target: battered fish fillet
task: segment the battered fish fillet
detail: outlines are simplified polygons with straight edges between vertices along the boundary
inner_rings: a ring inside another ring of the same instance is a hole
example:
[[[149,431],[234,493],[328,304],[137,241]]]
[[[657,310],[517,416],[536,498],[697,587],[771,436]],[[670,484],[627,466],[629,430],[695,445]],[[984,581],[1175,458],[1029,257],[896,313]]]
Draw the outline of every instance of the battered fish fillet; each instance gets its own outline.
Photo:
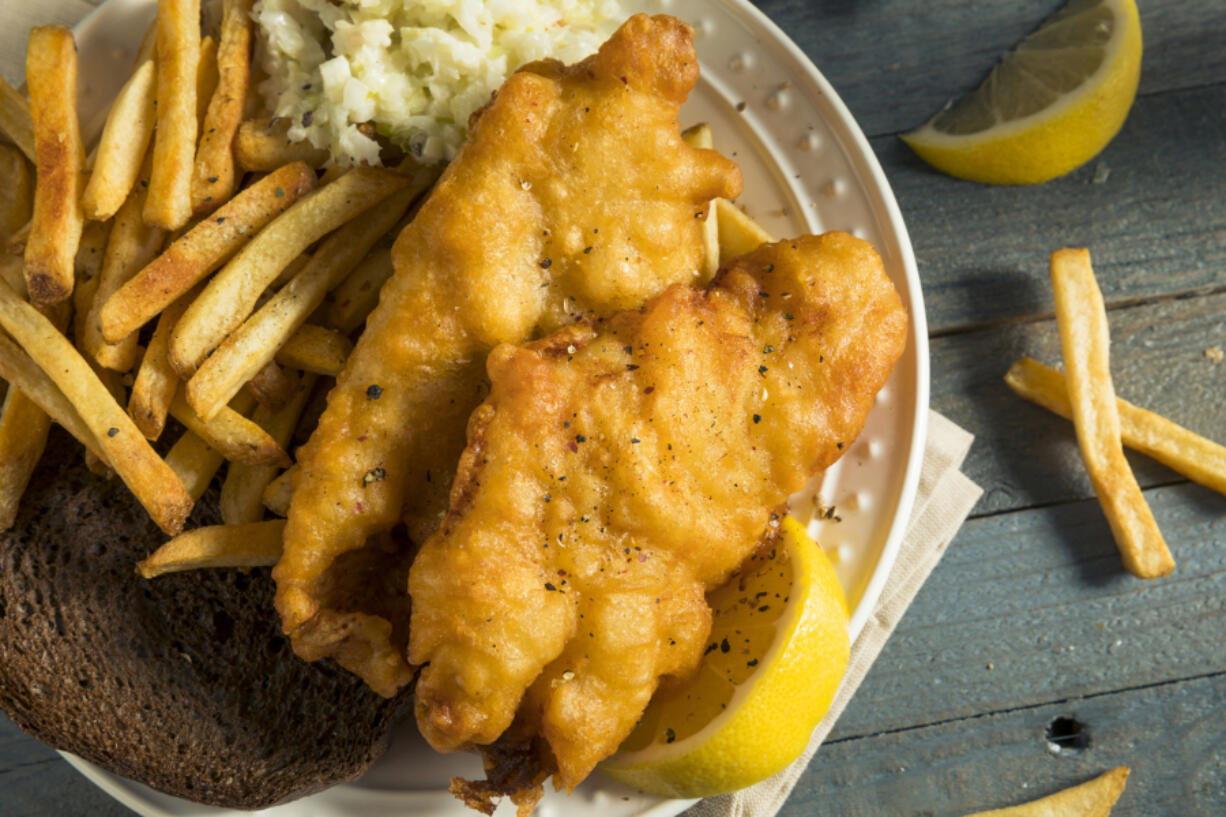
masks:
[[[638,16],[628,20],[594,56],[569,68],[553,61],[531,64],[510,77],[472,124],[468,140],[393,250],[395,271],[344,370],[311,441],[300,452],[282,559],[275,569],[277,610],[298,654],[309,661],[330,655],[386,696],[413,678],[404,656],[409,612],[406,580],[412,545],[433,534],[444,514],[468,415],[487,393],[484,358],[496,343],[518,343],[583,317],[637,306],[672,283],[694,281],[702,261],[701,223],[712,198],[739,195],[742,181],[736,165],[713,151],[689,148],[680,137],[678,110],[698,78],[691,28],[674,18]]]
[[[499,742],[491,758],[505,753],[507,736],[526,745],[543,736],[556,763],[556,784],[574,787],[631,732],[662,676],[684,676],[698,667],[712,618],[705,600],[774,528],[788,496],[837,459],[857,434],[905,343],[907,315],[872,246],[841,232],[767,245],[733,262],[707,290],[677,284],[642,308],[569,328],[529,346],[499,345],[487,359],[492,392],[472,416],[448,515],[439,531],[424,544],[409,574],[412,613],[409,660],[422,667],[415,690],[417,725],[436,750],[449,751]],[[462,793],[478,800],[492,793],[475,783]]]

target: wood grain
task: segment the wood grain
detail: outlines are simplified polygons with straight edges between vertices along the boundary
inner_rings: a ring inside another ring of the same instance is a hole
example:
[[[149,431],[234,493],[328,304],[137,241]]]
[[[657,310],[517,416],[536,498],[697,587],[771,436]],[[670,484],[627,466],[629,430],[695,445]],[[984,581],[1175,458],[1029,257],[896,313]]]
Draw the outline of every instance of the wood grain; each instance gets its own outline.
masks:
[[[924,586],[833,732],[833,739],[859,736],[1125,688],[1165,682],[1223,670],[1226,659],[1226,499],[1197,485],[1187,484],[1146,491],[1146,496],[1179,564],[1170,578],[1153,582],[1141,582],[1125,573],[1100,506],[1092,500],[968,521]]]
[[[883,163],[911,234],[923,286],[930,331],[941,332],[1009,319],[1030,318],[1052,312],[1046,268],[1049,252],[1063,246],[1088,246],[1093,254],[1095,271],[1109,308],[1134,300],[1226,288],[1226,138],[1226,83],[1138,99],[1121,132],[1099,157],[1065,177],[1033,187],[991,187],[949,178],[926,166],[894,136],[871,140],[874,149]]]
[[[1125,790],[1111,817],[1218,817],[1226,811],[1226,674],[1069,700],[859,739],[827,742],[820,750],[781,813],[781,817],[912,817],[957,817],[976,811],[1020,803],[1084,781],[1118,764],[1133,768]],[[1081,751],[1051,752],[1044,733],[1053,719],[1071,716],[1089,728],[1089,745]]]
[[[898,133],[919,126],[949,101],[976,87],[1000,57],[1062,5],[1065,0],[933,0],[921,3],[904,0],[755,0],[755,4],[802,48],[833,85],[869,136]],[[1226,16],[1215,2],[1138,2],[1144,35],[1144,63],[1139,92],[1142,96],[1221,83],[1226,75],[1226,50],[1209,44],[1226,42]]]
[[[1070,423],[1017,397],[1003,384],[1002,376],[1012,362],[1025,354],[1055,366],[1062,360],[1054,318],[938,337],[931,341],[932,407],[977,435],[963,470],[986,491],[975,512],[983,514],[1093,497]],[[1226,363],[1215,363],[1204,354],[1208,347],[1226,348],[1226,293],[1211,296],[1176,299],[1112,310],[1109,314],[1112,337],[1111,369],[1117,393],[1123,398],[1161,414],[1200,434],[1226,442]],[[1140,454],[1127,455],[1143,488],[1180,481],[1184,478]],[[1050,285],[1045,280],[1035,282],[1040,306],[1051,309]]]

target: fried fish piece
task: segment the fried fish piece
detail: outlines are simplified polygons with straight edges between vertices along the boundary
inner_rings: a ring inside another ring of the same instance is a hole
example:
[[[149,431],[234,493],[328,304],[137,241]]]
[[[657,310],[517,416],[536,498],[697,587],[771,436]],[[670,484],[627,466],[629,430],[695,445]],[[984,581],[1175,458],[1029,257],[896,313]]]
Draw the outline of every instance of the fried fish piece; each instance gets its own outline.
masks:
[[[410,571],[410,662],[422,667],[415,689],[417,724],[440,752],[492,744],[515,722],[514,740],[544,738],[554,758],[558,786],[572,789],[631,732],[662,676],[685,676],[698,666],[712,622],[704,594],[721,584],[777,526],[788,496],[837,459],[857,436],[873,402],[905,345],[907,315],[872,246],[843,232],[770,244],[731,263],[707,290],[677,284],[639,310],[620,313],[603,322],[584,322],[528,346],[500,345],[487,358],[492,392],[472,416],[448,514],[440,530],[423,545]]]
[[[555,61],[534,62],[512,75],[471,125],[470,137],[393,249],[395,270],[331,394],[318,428],[301,451],[281,560],[275,570],[278,612],[298,654],[309,660],[332,656],[384,695],[391,695],[413,677],[404,656],[409,609],[404,577],[411,555],[408,541],[424,542],[443,518],[468,415],[488,392],[483,362],[490,348],[501,342],[520,342],[583,317],[637,306],[673,283],[695,280],[703,258],[701,228],[711,199],[738,195],[742,182],[736,164],[711,151],[691,148],[681,140],[677,112],[699,76],[691,27],[671,17],[638,15],[627,21],[595,55],[569,68]],[[394,528],[403,520],[407,536]]]

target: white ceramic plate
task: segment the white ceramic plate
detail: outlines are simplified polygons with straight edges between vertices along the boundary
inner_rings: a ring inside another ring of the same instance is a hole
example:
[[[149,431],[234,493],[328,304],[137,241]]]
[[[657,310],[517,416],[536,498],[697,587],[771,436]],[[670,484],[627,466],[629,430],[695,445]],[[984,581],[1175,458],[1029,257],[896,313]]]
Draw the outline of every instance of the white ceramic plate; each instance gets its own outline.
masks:
[[[840,461],[793,499],[793,512],[804,518],[815,516],[817,508],[835,506],[837,519],[812,521],[811,530],[833,558],[852,607],[852,639],[859,634],[883,587],[902,540],[917,485],[925,438],[928,396],[926,322],[913,254],[897,204],[867,141],[828,82],[787,36],[746,0],[636,0],[643,11],[669,13],[689,21],[695,28],[703,78],[683,111],[683,123],[711,122],[718,149],[740,162],[746,185],[740,204],[777,237],[842,228],[875,244],[911,315],[909,344],[871,413],[863,433]],[[469,755],[438,756],[407,723],[395,732],[390,752],[361,780],[260,813],[280,817],[407,817],[472,814],[444,790],[451,775],[480,776],[479,760]],[[108,0],[76,28],[81,61],[81,118],[88,128],[123,82],[144,29],[154,14],[156,0]],[[569,797],[549,791],[538,810],[540,816],[597,812],[604,817],[676,815],[692,801],[665,800],[632,791],[595,774]],[[108,773],[76,757],[66,756],[83,774],[125,805],[148,817],[238,814],[173,798]],[[513,812],[506,802],[498,814]]]

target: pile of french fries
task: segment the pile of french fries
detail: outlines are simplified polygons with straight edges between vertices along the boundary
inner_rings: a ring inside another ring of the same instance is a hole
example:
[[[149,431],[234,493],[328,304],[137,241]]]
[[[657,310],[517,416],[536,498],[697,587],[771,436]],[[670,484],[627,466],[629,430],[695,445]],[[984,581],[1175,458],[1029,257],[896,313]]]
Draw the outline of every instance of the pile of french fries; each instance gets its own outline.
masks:
[[[1226,448],[1166,419],[1115,397],[1109,366],[1110,337],[1105,305],[1092,269],[1090,255],[1087,249],[1062,249],[1052,253],[1050,266],[1064,369],[1063,373],[1027,357],[1014,362],[1005,377],[1007,385],[1022,397],[1074,422],[1082,459],[1112,531],[1126,569],[1137,577],[1149,579],[1168,575],[1176,565],[1122,450],[1124,445],[1148,455],[1194,481],[1226,495]]]
[[[225,0],[215,31],[202,32],[200,0],[159,0],[157,14],[95,145],[84,145],[77,107],[77,52],[71,30],[58,25],[30,31],[26,64],[27,95],[0,80],[0,377],[8,383],[0,416],[0,527],[10,527],[54,420],[80,441],[91,469],[120,477],[167,535],[179,535],[194,504],[228,461],[220,498],[226,525],[263,524],[265,494],[282,515],[288,504],[290,444],[312,394],[340,371],[391,267],[391,242],[438,171],[405,162],[394,169],[327,166],[327,152],[286,141],[283,123],[253,117],[251,0]],[[162,433],[180,425],[185,430],[172,442]],[[247,541],[267,544],[272,538],[253,534]]]

